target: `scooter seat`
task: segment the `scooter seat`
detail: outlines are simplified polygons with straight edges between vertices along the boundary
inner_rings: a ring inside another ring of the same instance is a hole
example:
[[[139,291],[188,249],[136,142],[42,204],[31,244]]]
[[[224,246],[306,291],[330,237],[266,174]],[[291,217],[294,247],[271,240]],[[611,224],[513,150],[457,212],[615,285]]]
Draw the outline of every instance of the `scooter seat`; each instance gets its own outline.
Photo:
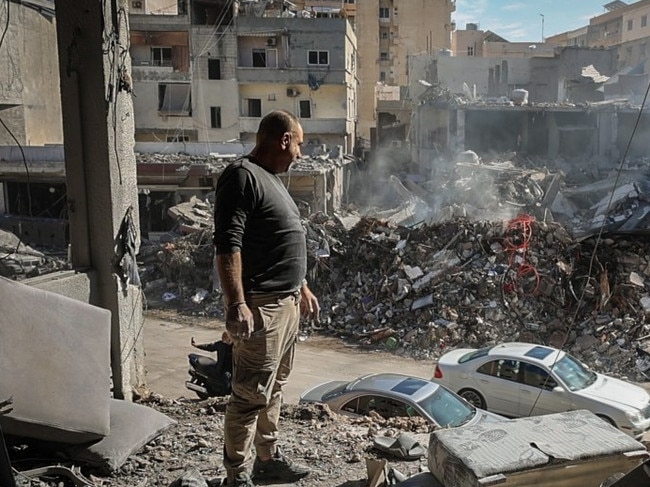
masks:
[[[206,368],[208,369],[217,365],[217,362],[212,358],[197,354],[189,354],[188,356],[190,364],[196,368]]]

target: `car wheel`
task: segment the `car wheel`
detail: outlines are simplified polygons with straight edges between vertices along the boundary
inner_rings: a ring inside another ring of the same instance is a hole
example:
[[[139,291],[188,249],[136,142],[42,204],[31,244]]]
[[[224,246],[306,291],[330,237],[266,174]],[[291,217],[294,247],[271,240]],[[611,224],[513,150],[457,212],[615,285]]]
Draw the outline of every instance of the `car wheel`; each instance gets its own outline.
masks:
[[[475,407],[482,409],[486,409],[486,404],[484,399],[480,393],[472,389],[464,389],[457,393]]]
[[[610,418],[604,415],[598,414],[597,415],[598,417],[604,421],[608,423],[614,427],[617,428],[617,426],[615,422]]]

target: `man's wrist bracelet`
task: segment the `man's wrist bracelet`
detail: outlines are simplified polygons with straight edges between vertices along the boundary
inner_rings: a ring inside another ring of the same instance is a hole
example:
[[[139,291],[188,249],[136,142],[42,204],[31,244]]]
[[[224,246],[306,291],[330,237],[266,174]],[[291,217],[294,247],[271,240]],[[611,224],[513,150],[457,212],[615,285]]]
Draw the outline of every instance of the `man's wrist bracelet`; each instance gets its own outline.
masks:
[[[237,301],[239,302],[230,303],[228,306],[228,308],[234,308],[244,304],[246,304],[246,302],[244,301]]]

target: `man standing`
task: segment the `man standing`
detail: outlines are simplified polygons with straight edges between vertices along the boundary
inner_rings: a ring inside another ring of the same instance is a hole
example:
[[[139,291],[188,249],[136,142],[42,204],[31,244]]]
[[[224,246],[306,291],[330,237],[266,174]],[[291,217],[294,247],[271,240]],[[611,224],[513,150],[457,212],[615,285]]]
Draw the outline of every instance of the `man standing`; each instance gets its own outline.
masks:
[[[226,327],[234,342],[232,392],[226,409],[224,429],[224,465],[227,471],[227,486],[253,486],[250,470],[254,479],[293,482],[308,475],[309,470],[291,462],[283,455],[277,444],[278,427],[283,387],[291,371],[300,315],[317,318],[320,311],[318,301],[306,284],[306,241],[298,209],[277,174],[288,172],[291,163],[302,156],[303,130],[295,116],[283,109],[268,114],[260,122],[255,146],[248,156],[229,165],[218,180],[216,191],[214,244],[216,249],[216,266],[221,282],[226,309]],[[253,463],[252,445],[257,453]]]

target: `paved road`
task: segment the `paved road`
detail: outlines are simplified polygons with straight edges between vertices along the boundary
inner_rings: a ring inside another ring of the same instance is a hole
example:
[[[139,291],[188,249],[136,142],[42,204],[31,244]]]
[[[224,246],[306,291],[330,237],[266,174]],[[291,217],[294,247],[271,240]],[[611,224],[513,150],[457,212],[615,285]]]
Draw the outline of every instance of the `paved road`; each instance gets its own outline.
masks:
[[[433,376],[433,361],[417,361],[380,352],[370,352],[344,347],[335,339],[308,339],[299,342],[293,372],[285,391],[285,403],[296,404],[300,395],[306,388],[326,380],[341,380],[352,379],[366,373],[393,371],[426,378]],[[192,352],[205,353],[192,348],[189,341],[193,335],[198,343],[218,340],[224,328],[215,329],[176,323],[147,316],[144,330],[145,362],[147,385],[150,390],[171,398],[195,396],[184,387],[188,368],[187,355]]]

